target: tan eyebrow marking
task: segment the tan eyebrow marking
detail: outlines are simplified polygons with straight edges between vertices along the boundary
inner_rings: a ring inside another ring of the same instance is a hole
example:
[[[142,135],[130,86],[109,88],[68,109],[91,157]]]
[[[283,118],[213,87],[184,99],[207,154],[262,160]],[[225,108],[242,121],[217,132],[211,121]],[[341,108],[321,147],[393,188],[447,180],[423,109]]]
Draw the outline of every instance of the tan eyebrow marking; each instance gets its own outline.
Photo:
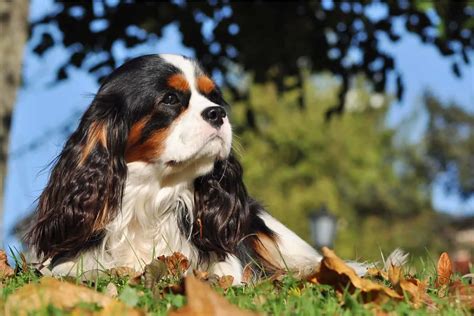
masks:
[[[183,74],[175,74],[169,77],[167,82],[168,86],[174,89],[181,91],[186,92],[190,90],[190,87],[188,82]]]
[[[81,160],[79,162],[80,165],[82,165],[90,154],[95,146],[99,143],[105,148],[107,148],[107,144],[106,127],[103,122],[93,122],[88,130],[87,141],[82,152]]]
[[[205,76],[199,76],[197,79],[197,87],[200,92],[204,94],[209,94],[213,89],[214,91],[215,85],[214,83],[209,77]]]

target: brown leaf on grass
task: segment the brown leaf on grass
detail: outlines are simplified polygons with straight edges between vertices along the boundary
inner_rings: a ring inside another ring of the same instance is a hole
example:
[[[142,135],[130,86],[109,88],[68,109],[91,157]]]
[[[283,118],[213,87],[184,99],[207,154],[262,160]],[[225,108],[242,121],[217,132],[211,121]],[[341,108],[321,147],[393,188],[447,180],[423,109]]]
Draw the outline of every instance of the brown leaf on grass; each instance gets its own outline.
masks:
[[[230,275],[224,275],[219,278],[218,283],[219,287],[220,287],[225,290],[226,290],[232,286],[234,279],[234,277]]]
[[[138,272],[134,269],[130,267],[122,266],[120,267],[116,267],[112,268],[109,270],[108,271],[111,276],[118,277],[133,277],[141,273],[139,272]]]
[[[371,302],[382,303],[390,299],[401,300],[403,297],[393,290],[383,285],[379,284],[367,279],[363,279],[358,276],[354,270],[350,267],[332,251],[324,246],[322,249],[323,258],[319,267],[316,272],[308,277],[309,282],[329,285],[333,286],[337,291],[342,293],[347,290],[352,293],[359,289],[365,302]]]
[[[400,287],[404,292],[408,294],[410,301],[415,308],[418,308],[424,305],[431,307],[435,306],[433,301],[427,293],[427,289],[428,287],[426,281],[421,281],[415,278],[409,278],[407,279],[402,279],[400,282]]]
[[[158,299],[167,293],[180,294],[184,294],[184,285],[181,279],[178,283],[173,282],[163,287],[158,284],[160,280],[167,276],[171,276],[181,278],[184,273],[189,269],[190,264],[188,259],[182,254],[178,252],[174,252],[171,256],[166,256],[162,255],[155,259],[149,264],[145,266],[144,275],[144,283],[145,287],[151,289],[154,297]]]
[[[402,271],[402,267],[400,266],[390,266],[387,273],[388,280],[392,285],[396,285],[400,283],[401,279],[403,278]]]
[[[132,268],[123,266],[124,267],[116,267],[109,270],[108,271],[109,275],[115,277],[122,278],[127,277],[128,279],[128,284],[135,285],[136,285],[140,284],[141,278],[144,273],[143,272],[139,272]]]
[[[115,315],[129,315],[134,316],[145,315],[142,311],[130,308],[124,304],[104,294],[95,291],[84,286],[77,285],[66,282],[62,282],[56,279],[49,277],[44,277],[37,283],[31,283],[24,286],[9,296],[6,302],[4,311],[6,316],[16,315],[21,316],[30,314],[34,311],[51,304],[60,309],[72,310],[80,303],[84,303],[97,304],[104,309],[92,315],[108,315],[111,311]]]
[[[383,268],[378,268],[375,264],[367,270],[365,276],[373,277],[384,280],[389,281],[393,283],[397,283],[402,269],[406,262],[409,254],[405,252],[399,248],[393,250],[384,262]]]
[[[199,270],[193,269],[193,275],[199,280],[203,281],[207,281],[209,277],[209,272],[205,271],[201,271]]]
[[[376,267],[372,267],[367,270],[366,276],[373,277],[385,280],[387,280],[389,279],[388,272],[383,270]]]
[[[465,284],[460,281],[455,281],[449,288],[448,292],[449,296],[452,301],[457,302],[466,307],[470,309],[474,309],[474,285],[470,284]]]
[[[165,263],[168,271],[171,275],[176,276],[181,276],[183,273],[187,271],[190,265],[189,260],[182,254],[178,252],[174,252],[171,256],[166,256],[162,255],[158,257],[158,261],[159,260]]]
[[[7,256],[5,252],[6,251],[0,250],[0,281],[6,278],[10,277],[14,275],[14,269],[10,267],[7,260]]]
[[[207,316],[221,315],[232,316],[245,316],[258,315],[258,314],[250,311],[242,310],[228,302],[228,301],[217,293],[207,284],[198,280],[192,276],[187,276],[185,279],[185,285],[187,301],[187,305],[179,309],[169,313],[170,316],[184,316],[188,315]]]
[[[208,271],[193,270],[193,275],[199,280],[205,282],[214,286],[218,286],[220,281],[220,277],[216,274],[207,272]]]
[[[443,252],[440,256],[440,257],[437,264],[437,278],[435,284],[437,288],[441,287],[450,283],[450,280],[453,273],[453,269],[451,260],[449,256],[446,252]]]
[[[423,305],[432,306],[433,308],[434,304],[427,292],[427,284],[425,281],[421,281],[413,277],[405,278],[402,266],[391,266],[388,270],[387,275],[388,279],[397,293],[403,296],[406,292],[410,301],[415,308],[419,308]]]

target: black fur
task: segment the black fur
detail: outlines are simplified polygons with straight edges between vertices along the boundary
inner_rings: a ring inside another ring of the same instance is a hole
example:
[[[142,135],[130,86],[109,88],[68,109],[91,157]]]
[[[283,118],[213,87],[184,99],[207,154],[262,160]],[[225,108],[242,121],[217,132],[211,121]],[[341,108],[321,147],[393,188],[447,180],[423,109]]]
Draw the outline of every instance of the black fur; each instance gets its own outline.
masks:
[[[273,232],[266,226],[258,214],[263,208],[249,196],[243,181],[243,171],[240,164],[232,153],[226,160],[216,162],[212,172],[204,176],[197,178],[194,182],[194,220],[191,238],[192,242],[198,248],[201,260],[208,260],[212,253],[222,260],[229,254],[239,255],[244,262],[249,260],[244,257],[252,254],[252,246],[256,238],[256,233],[263,233],[273,237]],[[180,226],[184,235],[189,235],[190,225],[184,212]]]
[[[97,218],[104,211],[109,212],[103,216],[113,216],[120,206],[127,170],[123,155],[127,131],[119,108],[114,107],[112,103],[113,98],[108,100],[97,97],[83,117],[78,128],[69,139],[59,157],[50,177],[49,181],[39,200],[36,212],[35,223],[27,234],[26,239],[27,243],[34,246],[39,256],[50,257],[74,256],[80,251],[85,250],[98,244],[102,238],[104,231],[100,224],[96,225]],[[105,125],[107,143],[105,148],[102,144],[97,144],[92,150],[89,156],[81,163],[81,159],[88,135],[91,131],[90,127],[93,122],[100,122]]]

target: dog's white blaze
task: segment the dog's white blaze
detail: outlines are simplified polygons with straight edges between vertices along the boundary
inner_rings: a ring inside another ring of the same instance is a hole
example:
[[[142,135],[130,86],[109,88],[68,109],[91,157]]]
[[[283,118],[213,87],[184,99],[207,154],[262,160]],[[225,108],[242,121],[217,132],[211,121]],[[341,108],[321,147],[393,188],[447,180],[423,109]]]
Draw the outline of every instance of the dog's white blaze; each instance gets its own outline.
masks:
[[[197,92],[196,87],[196,80],[195,76],[196,70],[196,65],[193,60],[191,60],[179,55],[167,54],[160,54],[159,56],[177,68],[181,70],[184,75],[190,86],[191,92]]]
[[[184,75],[189,85],[191,93],[188,108],[184,114],[180,117],[178,123],[171,126],[169,134],[165,142],[164,151],[160,157],[162,162],[173,161],[181,162],[201,158],[200,163],[196,165],[195,172],[197,176],[204,174],[212,170],[213,164],[216,157],[223,159],[229,155],[231,149],[232,133],[228,117],[224,118],[224,124],[217,130],[202,118],[201,114],[207,107],[218,106],[202,95],[197,89],[196,72],[200,72],[195,62],[182,56],[163,54],[162,58],[180,70]]]

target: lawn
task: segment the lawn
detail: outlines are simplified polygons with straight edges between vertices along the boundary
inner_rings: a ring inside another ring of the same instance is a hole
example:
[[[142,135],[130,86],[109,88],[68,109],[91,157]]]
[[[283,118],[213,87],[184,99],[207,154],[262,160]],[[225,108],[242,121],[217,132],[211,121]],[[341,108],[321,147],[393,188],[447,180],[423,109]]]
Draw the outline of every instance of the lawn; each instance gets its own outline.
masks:
[[[15,270],[6,271],[1,265],[0,270],[3,274],[0,285],[0,309],[7,315],[166,315],[170,313],[174,315],[250,315],[249,311],[272,315],[421,315],[430,314],[455,315],[470,314],[474,299],[468,279],[452,274],[446,260],[431,264],[424,262],[419,265],[418,272],[413,273],[409,266],[373,269],[368,278],[359,278],[348,271],[338,258],[325,254],[325,261],[314,275],[301,280],[287,274],[281,274],[237,287],[230,286],[232,280],[197,271],[194,277],[183,278],[181,269],[186,267],[187,262],[171,260],[166,256],[156,260],[140,274],[125,268],[102,272],[98,275],[89,275],[85,281],[81,278],[70,278],[56,279],[44,276],[30,267],[20,259]]]

